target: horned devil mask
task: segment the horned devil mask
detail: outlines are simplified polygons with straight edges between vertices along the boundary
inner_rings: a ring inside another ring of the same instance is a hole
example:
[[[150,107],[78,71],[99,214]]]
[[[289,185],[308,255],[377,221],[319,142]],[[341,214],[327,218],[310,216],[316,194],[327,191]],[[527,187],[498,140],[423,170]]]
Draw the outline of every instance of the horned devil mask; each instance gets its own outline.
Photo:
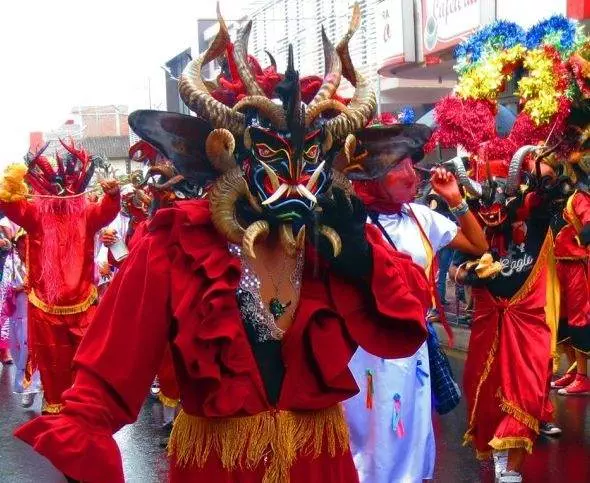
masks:
[[[269,97],[258,83],[248,60],[247,47],[251,26],[249,22],[239,33],[235,44],[231,46],[226,25],[219,14],[220,30],[210,48],[200,58],[189,63],[180,78],[179,89],[182,99],[196,114],[213,126],[205,141],[206,156],[221,175],[212,185],[209,196],[213,222],[218,230],[234,243],[242,243],[248,256],[255,257],[253,248],[257,238],[266,236],[273,229],[277,229],[285,251],[292,257],[305,240],[305,223],[313,219],[318,197],[330,192],[332,185],[337,185],[350,192],[351,188],[343,175],[332,169],[333,160],[348,135],[364,127],[374,113],[376,102],[374,93],[368,82],[352,65],[348,51],[348,42],[360,24],[360,9],[355,5],[348,31],[336,49],[322,30],[326,69],[322,85],[307,106],[301,100],[301,82],[294,66],[293,48],[289,46],[287,68]],[[217,87],[201,78],[201,66],[226,54],[227,61],[235,66],[235,73],[247,91],[238,103],[230,107],[215,99],[209,92]],[[355,93],[348,106],[333,98],[343,75],[355,86]],[[244,227],[244,219],[236,215],[236,204],[244,199],[256,216]],[[338,235],[330,227],[322,226],[319,231],[330,240],[336,255],[340,246]]]

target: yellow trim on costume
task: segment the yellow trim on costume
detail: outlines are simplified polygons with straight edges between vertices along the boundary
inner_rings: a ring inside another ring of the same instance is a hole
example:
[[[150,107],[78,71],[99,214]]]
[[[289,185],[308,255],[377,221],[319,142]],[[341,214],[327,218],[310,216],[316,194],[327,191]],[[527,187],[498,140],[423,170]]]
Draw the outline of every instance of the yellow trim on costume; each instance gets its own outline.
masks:
[[[427,236],[424,229],[417,216],[408,203],[409,210],[412,219],[413,219],[417,226],[421,241],[423,245],[425,251],[426,259],[426,266],[424,267],[424,271],[428,280],[431,281],[431,273],[433,266],[434,259],[436,255],[433,248],[430,240]],[[438,289],[434,286],[430,286],[431,293],[431,297],[432,307],[436,309],[436,299],[434,291]]]
[[[550,239],[551,245],[548,249],[546,260],[547,274],[545,311],[546,321],[551,331],[551,352],[553,359],[553,372],[556,373],[559,366],[559,354],[557,348],[558,343],[557,339],[559,323],[561,291],[557,271],[556,259],[554,253],[554,241],[551,229],[547,232]]]
[[[464,436],[463,446],[466,446],[472,442],[473,438],[471,434],[474,428],[475,414],[477,409],[481,388],[491,371],[493,363],[495,359],[499,343],[499,330],[497,327],[495,336],[487,358],[483,372],[477,387],[472,411],[470,416],[468,428]]]
[[[58,414],[62,411],[63,407],[63,404],[57,403],[51,404],[44,400],[41,409],[42,413],[51,414]]]
[[[577,189],[568,199],[566,204],[565,211],[567,214],[568,219],[566,221],[572,225],[576,231],[577,235],[581,232],[583,227],[581,222],[578,216],[576,214],[573,205],[574,198],[578,192]]]
[[[162,405],[168,407],[172,408],[176,408],[177,407],[179,403],[179,399],[175,399],[167,397],[160,391],[158,394],[158,398]]]
[[[51,305],[44,302],[36,295],[35,291],[31,288],[28,295],[29,301],[31,304],[44,312],[55,315],[69,315],[84,312],[98,300],[98,292],[96,286],[93,285],[89,294],[86,299],[79,303],[74,305],[66,306]]]
[[[553,250],[553,238],[551,229],[548,229],[548,231],[534,266],[525,283],[509,301],[509,306],[515,305],[524,299],[528,294],[533,285],[535,284],[541,272],[546,267],[547,259]]]
[[[532,453],[533,446],[533,442],[530,438],[522,437],[511,437],[501,438],[495,437],[488,443],[495,451],[501,451],[513,449],[525,449],[529,454]]]
[[[552,256],[553,244],[553,236],[549,228],[538,257],[532,270],[524,284],[510,300],[508,305],[512,306],[524,299],[536,281],[548,262],[548,257]],[[475,414],[477,409],[481,388],[489,375],[495,358],[499,342],[499,328],[497,328],[494,340],[478,385],[476,391],[473,408],[470,416],[468,428],[464,436],[464,440],[463,445],[465,446],[472,442],[473,438],[471,434],[474,427]],[[524,411],[510,402],[510,407],[506,406],[507,410],[502,409],[503,411],[513,415],[510,411],[514,412],[518,412],[523,415],[529,415]],[[555,324],[555,338],[556,336],[557,324]],[[552,328],[552,341],[554,336]],[[504,438],[501,440],[507,440],[510,438]],[[527,422],[521,421],[524,425]]]
[[[538,434],[540,430],[539,425],[539,420],[530,414],[525,411],[514,403],[506,399],[502,394],[501,390],[499,389],[496,396],[501,400],[500,408],[503,412],[508,414],[518,421],[526,426],[533,431]]]
[[[343,453],[349,449],[349,434],[341,406],[337,405],[323,410],[302,412],[280,411],[269,411],[246,417],[207,418],[190,415],[181,410],[175,421],[169,441],[168,452],[180,466],[195,465],[200,468],[205,465],[212,450],[216,452],[225,470],[231,471],[241,467],[253,468],[264,461],[266,468],[262,483],[278,483],[288,482],[290,469],[299,453],[318,457],[322,452],[326,444],[329,455],[334,457],[338,451]]]

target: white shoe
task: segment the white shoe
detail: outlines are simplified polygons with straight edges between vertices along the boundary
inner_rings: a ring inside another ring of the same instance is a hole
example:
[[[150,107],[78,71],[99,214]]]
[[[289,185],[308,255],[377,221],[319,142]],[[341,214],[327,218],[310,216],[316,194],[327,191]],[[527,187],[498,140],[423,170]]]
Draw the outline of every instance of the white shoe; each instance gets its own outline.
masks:
[[[21,397],[21,406],[24,408],[29,408],[34,404],[36,393],[32,392],[28,393],[23,393]]]
[[[521,474],[517,472],[513,471],[504,471],[501,475],[499,481],[499,483],[522,483],[523,479]]]
[[[500,478],[503,472],[507,471],[508,455],[508,451],[493,451],[493,457],[495,473],[495,479],[496,483],[500,481]]]

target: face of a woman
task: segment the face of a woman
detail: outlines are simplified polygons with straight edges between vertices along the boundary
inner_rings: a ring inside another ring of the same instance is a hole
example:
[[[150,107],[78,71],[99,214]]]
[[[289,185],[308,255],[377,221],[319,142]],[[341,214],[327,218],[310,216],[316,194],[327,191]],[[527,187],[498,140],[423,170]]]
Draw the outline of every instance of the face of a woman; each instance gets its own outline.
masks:
[[[390,170],[384,178],[379,182],[380,196],[392,202],[401,204],[413,201],[417,193],[418,181],[418,177],[409,158],[407,158],[402,161],[394,168]]]

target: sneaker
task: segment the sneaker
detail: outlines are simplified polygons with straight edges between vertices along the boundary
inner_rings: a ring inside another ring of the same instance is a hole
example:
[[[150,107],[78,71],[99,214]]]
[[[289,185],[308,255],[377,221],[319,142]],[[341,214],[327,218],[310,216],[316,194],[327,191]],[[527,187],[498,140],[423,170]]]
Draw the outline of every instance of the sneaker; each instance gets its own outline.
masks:
[[[495,475],[495,481],[498,482],[503,472],[507,470],[508,456],[508,451],[493,451],[493,456]]]
[[[590,395],[590,379],[586,376],[581,375],[577,374],[574,381],[566,387],[558,390],[558,394],[566,396],[575,396]]]
[[[552,423],[548,422],[542,422],[540,426],[540,433],[546,436],[549,436],[554,437],[560,435],[563,431],[557,426]]]
[[[566,373],[566,374],[560,378],[556,380],[551,382],[551,387],[554,388],[559,389],[567,387],[569,385],[574,382],[576,376],[575,372]]]
[[[21,397],[21,406],[24,408],[29,408],[34,404],[36,393],[32,392],[28,393],[23,393]]]
[[[521,474],[515,471],[503,471],[499,479],[499,483],[522,483],[523,479]]]

